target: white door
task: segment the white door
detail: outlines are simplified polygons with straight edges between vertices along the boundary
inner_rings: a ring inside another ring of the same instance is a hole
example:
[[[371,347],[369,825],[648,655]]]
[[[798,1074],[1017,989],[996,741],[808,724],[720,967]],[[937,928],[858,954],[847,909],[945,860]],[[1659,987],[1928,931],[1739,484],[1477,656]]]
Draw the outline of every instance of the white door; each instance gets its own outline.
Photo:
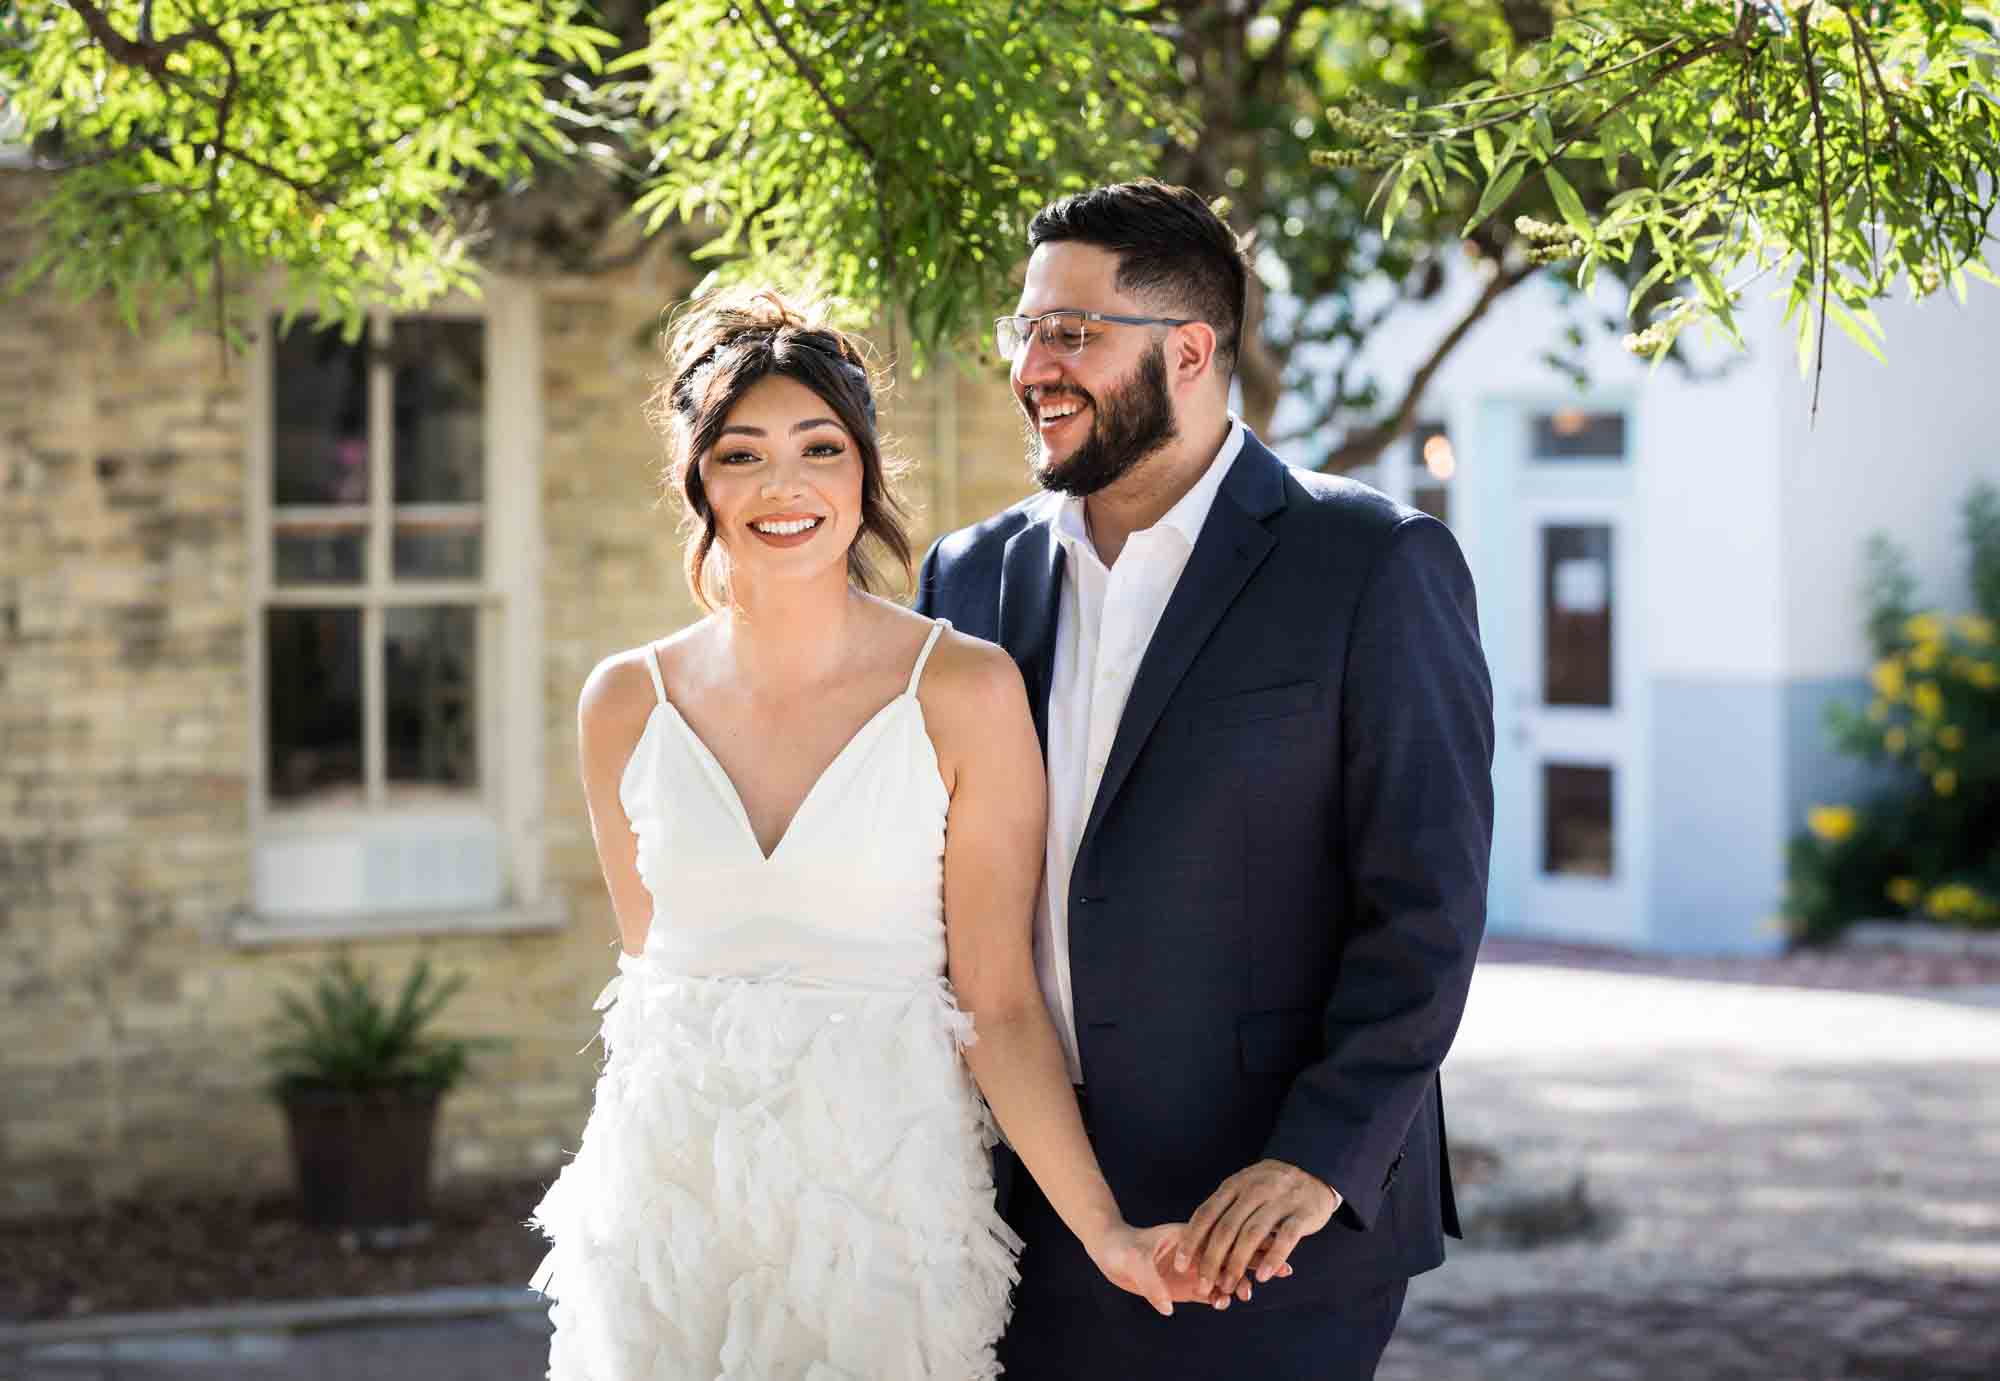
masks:
[[[1574,940],[1633,945],[1643,939],[1642,887],[1645,801],[1641,781],[1638,641],[1644,630],[1635,605],[1637,562],[1624,412],[1524,406],[1501,413],[1513,460],[1501,549],[1507,632],[1495,658],[1497,726],[1496,918],[1507,931]]]

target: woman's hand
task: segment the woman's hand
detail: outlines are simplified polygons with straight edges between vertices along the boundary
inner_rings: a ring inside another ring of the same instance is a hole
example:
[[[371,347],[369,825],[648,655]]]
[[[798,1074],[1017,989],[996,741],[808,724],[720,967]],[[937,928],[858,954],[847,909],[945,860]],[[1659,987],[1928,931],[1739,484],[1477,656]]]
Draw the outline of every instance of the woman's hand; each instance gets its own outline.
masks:
[[[1175,1300],[1185,1302],[1196,1298],[1192,1287],[1197,1283],[1192,1272],[1175,1272],[1174,1257],[1181,1245],[1183,1224],[1167,1224],[1140,1229],[1120,1221],[1084,1244],[1095,1265],[1112,1284],[1146,1299],[1161,1315],[1171,1315]],[[1177,1280],[1184,1288],[1176,1290]]]

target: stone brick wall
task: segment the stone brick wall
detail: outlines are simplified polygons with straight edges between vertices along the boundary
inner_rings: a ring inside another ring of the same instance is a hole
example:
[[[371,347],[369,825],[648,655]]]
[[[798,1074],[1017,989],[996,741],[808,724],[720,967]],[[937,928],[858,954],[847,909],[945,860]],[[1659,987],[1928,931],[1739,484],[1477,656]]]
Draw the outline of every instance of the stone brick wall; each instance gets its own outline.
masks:
[[[584,676],[603,654],[670,631],[695,616],[680,576],[674,512],[654,505],[657,446],[640,413],[658,363],[651,328],[690,281],[678,264],[654,261],[610,277],[539,284],[544,433],[541,478],[545,877],[569,909],[560,933],[405,938],[245,949],[229,942],[229,923],[249,906],[251,857],[246,774],[254,716],[247,667],[246,368],[223,365],[211,337],[134,338],[105,307],[71,305],[44,291],[0,300],[0,1217],[88,1209],[135,1194],[263,1190],[288,1182],[282,1126],[256,1057],[279,987],[297,986],[340,951],[393,978],[420,954],[471,979],[442,1022],[450,1032],[508,1038],[443,1105],[440,1178],[551,1171],[580,1132],[598,1056],[589,1001],[612,971],[615,931],[592,851],[575,770],[574,702]],[[998,370],[969,374],[950,364],[894,389],[883,425],[918,466],[906,482],[921,539],[1009,504],[1028,489],[1014,410]],[[32,249],[17,220],[34,178],[0,172],[0,278]]]

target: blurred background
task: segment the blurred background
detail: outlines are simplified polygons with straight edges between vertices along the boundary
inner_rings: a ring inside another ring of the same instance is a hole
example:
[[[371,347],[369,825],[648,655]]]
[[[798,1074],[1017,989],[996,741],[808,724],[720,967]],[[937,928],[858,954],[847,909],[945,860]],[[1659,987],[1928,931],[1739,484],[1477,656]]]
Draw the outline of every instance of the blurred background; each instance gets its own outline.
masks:
[[[1913,257],[1895,299],[1815,349],[1797,289],[1732,297],[1725,328],[1633,342],[1701,271],[1644,245],[1597,277],[1538,254],[1537,216],[1614,238],[1615,200],[1672,161],[1607,155],[1596,182],[1533,181],[1492,208],[1496,161],[1382,216],[1380,173],[1323,158],[1348,112],[1438,101],[1516,79],[1567,7],[1507,4],[1195,5],[1142,11],[1081,42],[1142,43],[1119,75],[1053,66],[1073,5],[804,6],[793,28],[753,7],[545,6],[546,32],[421,31],[423,7],[380,7],[413,35],[415,73],[476,69],[477,38],[546,59],[518,77],[540,123],[449,156],[375,133],[385,164],[308,150],[327,94],[280,29],[210,28],[242,50],[244,147],[224,182],[214,162],[229,136],[173,126],[173,90],[204,77],[145,36],[205,22],[180,6],[15,4],[0,97],[0,484],[0,1355],[45,1376],[539,1376],[542,1318],[523,1288],[540,1251],[521,1223],[581,1132],[596,1066],[592,1008],[616,942],[577,783],[573,703],[596,661],[694,619],[644,412],[663,316],[716,269],[831,285],[871,321],[891,383],[883,411],[924,543],[1029,493],[1018,414],[976,323],[1011,309],[1020,217],[1070,179],[1152,171],[1218,197],[1252,241],[1260,288],[1236,401],[1291,463],[1350,474],[1448,522],[1475,572],[1499,729],[1489,943],[1447,1080],[1470,1242],[1417,1287],[1384,1376],[1995,1376],[2000,1366],[2000,548],[2000,292],[1939,293]],[[313,1197],[300,1091],[369,1082],[425,1088],[416,1167],[416,1198]],[[785,106],[759,139],[819,132],[750,193],[847,239],[750,246],[724,200],[737,104],[816,91],[857,63],[877,79],[937,78],[874,106]],[[1012,101],[1033,128],[983,152],[1000,212],[884,229],[895,159],[950,161],[955,117]],[[1909,8],[1715,5],[1675,18],[1773,64],[1821,24],[1826,52]],[[1992,129],[1973,156],[1971,266],[1991,249]],[[336,58],[382,39],[357,20],[291,36]],[[443,129],[460,98],[446,86],[410,94],[409,127]],[[1778,127],[1738,139],[1784,196]],[[122,117],[151,159],[108,193]],[[1991,89],[1990,19],[1972,15],[1967,68]],[[810,48],[786,65],[743,34],[765,23]],[[841,138],[878,180],[820,181]],[[875,263],[876,235],[912,238],[903,279]],[[706,26],[715,70],[662,47]],[[1926,223],[1882,186],[1884,235]],[[422,237],[356,207],[416,203]],[[914,47],[868,49],[860,31],[893,22]],[[1142,119],[1090,101],[1156,92]],[[267,141],[328,165],[304,182]],[[150,70],[166,96],[117,110]],[[647,81],[604,73],[624,51]]]

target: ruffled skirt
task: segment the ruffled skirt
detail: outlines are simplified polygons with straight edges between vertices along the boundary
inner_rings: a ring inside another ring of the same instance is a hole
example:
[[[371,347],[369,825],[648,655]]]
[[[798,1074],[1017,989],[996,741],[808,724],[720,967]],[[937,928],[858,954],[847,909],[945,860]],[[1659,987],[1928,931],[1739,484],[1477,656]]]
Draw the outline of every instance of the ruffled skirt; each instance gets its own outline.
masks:
[[[994,1209],[989,1153],[994,1130],[959,1053],[972,1031],[942,979],[887,993],[773,979],[693,978],[662,973],[645,960],[627,959],[600,999],[605,1057],[579,1148],[528,1220],[553,1242],[531,1286],[553,1298],[549,1381],[890,1381],[992,1377],[1020,1242]]]

